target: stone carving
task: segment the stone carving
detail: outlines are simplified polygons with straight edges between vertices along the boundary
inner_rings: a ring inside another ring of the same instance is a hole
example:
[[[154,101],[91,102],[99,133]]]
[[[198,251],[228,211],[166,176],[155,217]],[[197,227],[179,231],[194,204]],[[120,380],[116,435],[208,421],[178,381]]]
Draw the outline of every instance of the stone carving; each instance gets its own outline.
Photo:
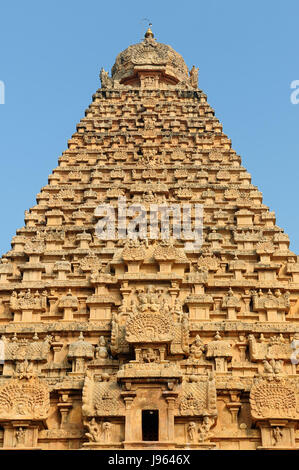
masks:
[[[108,198],[117,198],[121,196],[125,196],[125,190],[121,188],[117,187],[112,187],[114,188],[109,189],[106,194]]]
[[[158,171],[154,169],[150,168],[151,169],[143,170],[142,173],[142,178],[145,180],[165,180],[167,175],[167,170],[159,171],[161,170]],[[136,170],[135,172],[133,169],[133,178],[137,178]]]
[[[130,189],[132,193],[135,192],[143,192],[141,193],[146,194],[150,193],[152,194],[161,193],[168,193],[169,190],[167,185],[164,183],[162,183],[159,181],[152,182],[150,179],[145,182],[138,182],[133,185],[132,185]]]
[[[24,428],[20,427],[15,431],[15,441],[16,439],[15,447],[24,447],[25,445],[25,441],[26,431]]]
[[[283,361],[279,360],[276,360],[272,359],[269,361],[265,359],[263,360],[264,368],[264,372],[267,374],[281,374],[283,370]]]
[[[33,360],[36,362],[40,361],[42,362],[46,362],[49,355],[52,338],[51,336],[46,336],[44,340],[39,340],[38,336],[34,336],[32,341],[30,341],[26,338],[19,339],[16,334],[15,334],[11,340],[5,337],[3,339],[5,346],[5,361],[14,361]]]
[[[110,422],[106,421],[99,423],[96,422],[95,418],[93,418],[89,421],[85,421],[85,426],[87,427],[88,431],[85,435],[89,440],[89,442],[93,442],[98,443],[100,442],[107,443],[111,441],[111,431],[112,425]]]
[[[217,162],[217,161],[221,162],[223,158],[223,156],[221,148],[212,148],[209,154],[209,159],[213,162]]]
[[[160,360],[159,351],[152,348],[142,349],[142,359],[144,363],[152,363],[159,362]]]
[[[71,343],[69,347],[68,358],[72,360],[72,371],[74,372],[81,373],[85,372],[86,361],[94,358],[94,346],[90,343],[85,340],[82,332],[81,332],[77,341]]]
[[[232,357],[231,344],[229,341],[223,340],[222,340],[221,336],[218,331],[215,336],[215,340],[207,344],[207,357]]]
[[[129,239],[126,243],[126,244],[122,252],[122,257],[124,261],[129,261],[140,260],[140,261],[144,260],[146,251],[146,245],[144,241]]]
[[[114,354],[121,352],[128,352],[129,350],[129,344],[126,339],[126,329],[124,324],[120,324],[119,317],[115,312],[112,314],[111,329],[111,353]]]
[[[196,398],[192,392],[190,392],[181,400],[180,407],[180,411],[182,415],[190,415],[192,416],[200,413],[203,407],[204,406],[202,401],[199,400],[201,399]]]
[[[251,414],[254,419],[298,419],[298,406],[296,392],[292,383],[289,379],[279,378],[277,380],[273,380],[265,378],[261,378],[256,380],[251,389],[250,396]]]
[[[279,446],[280,442],[282,441],[283,435],[283,429],[278,426],[272,430],[273,440],[273,446]]]
[[[144,130],[150,130],[150,131],[155,129],[155,121],[154,119],[146,118],[144,120]]]
[[[194,358],[196,360],[200,359],[205,349],[204,343],[202,341],[199,335],[197,335],[194,342],[191,344],[190,349],[190,357]]]
[[[105,339],[104,336],[101,336],[99,340],[99,344],[95,349],[95,357],[101,359],[106,359],[108,356],[108,352]]]
[[[188,437],[188,441],[194,442],[197,436],[196,437],[197,426],[196,428],[196,423],[192,421],[188,424],[187,433]]]
[[[35,372],[33,363],[28,361],[26,358],[24,361],[17,362],[14,376],[19,378],[20,379],[24,378],[29,379],[35,376]]]
[[[124,178],[125,174],[123,170],[115,169],[116,170],[112,170],[110,174],[110,177],[116,179],[122,180]]]
[[[182,302],[178,297],[175,299],[174,306],[174,313],[176,317],[177,322],[179,323],[182,321],[183,315],[183,307]]]
[[[224,193],[224,198],[229,200],[233,200],[237,199],[240,193],[239,192],[237,189],[226,189]]]
[[[222,303],[222,307],[227,308],[233,307],[234,308],[240,310],[241,304],[240,299],[236,296],[234,294],[232,289],[230,288],[226,296],[224,296]]]
[[[176,248],[171,240],[163,240],[159,242],[154,251],[153,256],[157,261],[162,260],[173,260],[177,262],[188,262],[186,255],[182,249],[180,249]]]
[[[89,417],[94,416],[124,416],[124,405],[120,395],[121,391],[115,379],[110,380],[108,375],[102,374],[100,381],[95,380],[93,376],[86,374],[83,390],[83,405],[82,410],[84,415]]]
[[[258,293],[254,290],[252,293],[253,306],[253,310],[256,311],[266,310],[270,308],[275,308],[278,310],[286,310],[290,307],[289,292],[285,292],[285,294],[281,294],[281,292],[278,288],[273,295],[271,290],[269,289],[267,294],[264,294],[260,289]]]
[[[206,358],[213,358],[215,361],[215,365],[216,371],[222,373],[227,371],[228,362],[231,361],[232,355],[233,355],[232,350],[232,342],[222,339],[220,334],[217,332],[214,340],[208,343],[206,347],[207,352],[206,353]]]
[[[197,376],[191,377],[189,382],[184,382],[182,395],[179,399],[179,412],[181,416],[217,416],[216,401],[216,390],[215,381],[213,375],[207,376]]]
[[[269,242],[259,242],[256,247],[256,251],[258,254],[262,254],[267,253],[271,254],[273,253],[275,249],[273,243]]]
[[[257,361],[266,359],[285,360],[289,360],[292,353],[291,343],[282,336],[282,335],[270,337],[267,341],[264,337],[257,339],[251,334],[248,338],[250,358],[253,361]]]
[[[174,77],[178,81],[188,81],[188,69],[182,57],[169,46],[167,45],[156,42],[155,38],[146,36],[143,42],[130,46],[124,51],[119,54],[112,69],[112,78],[122,81],[131,77],[134,73],[135,67],[144,65],[151,66],[155,66],[159,65],[165,67],[169,75]]]
[[[71,290],[69,290],[68,293],[60,298],[59,303],[58,305],[59,309],[71,309],[75,310],[77,309],[79,304],[78,302],[78,298],[72,294]]]
[[[36,378],[29,378],[28,380],[12,379],[0,388],[0,420],[11,419],[17,420],[15,419],[23,420],[27,419],[34,420],[42,420],[47,418],[50,404],[49,399],[49,391],[46,385]]]
[[[100,425],[96,422],[95,418],[93,418],[89,421],[86,421],[85,424],[86,428],[87,426],[88,432],[84,434],[89,440],[91,442],[100,442],[101,438],[101,434]]]
[[[198,427],[194,421],[192,421],[188,424],[187,431],[187,437],[188,441],[193,443],[196,442],[203,443],[207,441],[214,435],[210,430],[215,424],[216,420],[216,418],[207,415],[202,418],[202,422]]]
[[[188,174],[187,170],[183,169],[177,169],[179,170],[175,170],[174,175],[175,178],[180,179],[188,178]]]
[[[69,180],[72,181],[72,180],[75,181],[80,181],[82,178],[82,173],[79,171],[71,171],[68,176],[69,176]]]
[[[139,313],[130,317],[126,325],[126,338],[128,342],[170,342],[173,338],[171,317],[164,313],[156,313],[155,315],[154,316],[152,312],[148,313]]]
[[[48,242],[52,241],[56,242],[60,242],[64,240],[65,236],[65,234],[64,230],[50,230],[52,231],[47,231],[45,234],[45,240]]]
[[[24,309],[41,310],[45,310],[47,301],[47,294],[45,291],[41,293],[37,290],[33,293],[30,288],[26,291],[20,291],[18,294],[15,290],[12,294],[10,300],[10,306],[11,310],[16,311]]]
[[[188,188],[181,188],[175,192],[177,198],[182,199],[191,199],[193,195],[193,193],[192,191],[187,189]]]
[[[198,72],[199,68],[196,68],[193,64],[193,66],[189,73],[190,77],[190,82],[192,87],[197,88],[198,86]]]
[[[88,255],[83,258],[80,262],[80,267],[83,272],[98,272],[102,267],[102,263],[98,256],[97,255],[93,253],[89,253]]]
[[[107,72],[102,68],[100,72],[100,74],[101,84],[102,88],[106,88],[113,87],[113,81],[109,76],[108,72]]]
[[[219,261],[215,255],[211,256],[207,254],[206,256],[205,254],[200,256],[198,260],[194,265],[195,269],[198,270],[214,271],[215,273],[218,269],[220,264]]]
[[[158,154],[156,150],[148,148],[144,148],[141,155],[137,155],[136,154],[135,159],[137,159],[137,164],[152,167],[159,163],[161,163],[161,155]]]
[[[31,240],[27,242],[26,243],[24,247],[24,253],[29,254],[35,254],[33,253],[39,254],[43,253],[45,249],[45,245],[43,241],[43,240],[38,237],[36,237]]]
[[[103,424],[103,438],[104,442],[109,442],[111,439],[111,430],[112,426],[110,422],[106,421]]]
[[[203,421],[199,428],[199,441],[202,442],[206,441],[209,439],[214,435],[212,434],[214,433],[210,432],[211,427],[215,424],[215,419],[214,417],[204,416],[203,419]]]
[[[129,317],[126,324],[126,338],[129,343],[148,342],[170,342],[173,338],[173,331],[172,318],[170,314],[170,310],[162,289],[155,289],[152,285],[138,292],[136,301],[132,305],[132,312]]]

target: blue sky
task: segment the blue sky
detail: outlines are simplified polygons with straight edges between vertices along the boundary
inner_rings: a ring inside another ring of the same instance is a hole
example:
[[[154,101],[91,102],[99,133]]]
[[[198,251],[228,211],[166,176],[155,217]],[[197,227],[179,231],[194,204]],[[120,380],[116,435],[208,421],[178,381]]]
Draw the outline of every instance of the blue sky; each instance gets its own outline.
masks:
[[[299,47],[298,23],[299,13],[299,2],[294,0],[279,1],[201,0],[101,1],[89,0],[1,1],[0,8],[0,79],[5,85],[5,104],[0,106],[0,205],[1,211],[0,254],[10,249],[10,241],[16,230],[24,225],[24,211],[35,204],[35,196],[47,182],[48,175],[57,164],[58,158],[67,147],[67,143],[100,84],[98,76],[102,66],[110,70],[118,53],[129,45],[140,41],[146,29],[144,18],[150,18],[157,41],[169,44],[183,56],[190,69],[193,64],[199,67],[199,87],[207,93],[209,102],[222,122],[224,131],[231,139],[233,147],[242,158],[242,163],[252,175],[252,182],[263,192],[265,204],[275,211],[278,223],[290,237],[292,250],[299,254],[298,180],[299,176],[299,105],[290,104],[291,82],[299,79],[298,59]]]

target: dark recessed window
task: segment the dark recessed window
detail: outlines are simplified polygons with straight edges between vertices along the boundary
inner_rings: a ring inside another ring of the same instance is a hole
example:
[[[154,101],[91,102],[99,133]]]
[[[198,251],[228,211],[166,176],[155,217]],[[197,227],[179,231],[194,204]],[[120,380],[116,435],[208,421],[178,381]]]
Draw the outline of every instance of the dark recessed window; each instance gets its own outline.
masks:
[[[159,414],[158,410],[142,410],[142,437],[143,441],[158,441],[159,439]]]

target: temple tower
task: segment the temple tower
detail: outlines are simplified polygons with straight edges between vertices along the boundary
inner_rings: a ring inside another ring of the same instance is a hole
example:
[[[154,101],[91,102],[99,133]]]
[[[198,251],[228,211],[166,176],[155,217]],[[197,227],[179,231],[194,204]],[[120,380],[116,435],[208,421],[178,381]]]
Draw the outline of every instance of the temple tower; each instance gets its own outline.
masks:
[[[117,56],[111,75],[101,69],[101,85],[45,186],[37,196],[37,204],[25,213],[25,224],[12,239],[11,250],[2,256],[0,267],[0,447],[35,449],[296,449],[298,445],[298,370],[297,345],[299,341],[299,259],[289,249],[289,237],[275,224],[275,215],[263,202],[261,193],[251,182],[251,176],[242,165],[204,93],[198,87],[198,69],[194,67],[189,71],[182,57],[169,46],[158,42],[150,28],[141,42],[129,47]]]

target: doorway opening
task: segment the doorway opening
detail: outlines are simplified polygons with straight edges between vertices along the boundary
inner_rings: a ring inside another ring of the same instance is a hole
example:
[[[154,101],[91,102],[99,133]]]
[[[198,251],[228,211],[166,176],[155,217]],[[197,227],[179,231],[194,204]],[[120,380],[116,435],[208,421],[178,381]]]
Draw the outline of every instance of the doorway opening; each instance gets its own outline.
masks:
[[[157,410],[142,410],[142,437],[143,441],[158,441],[159,439],[159,411]]]

